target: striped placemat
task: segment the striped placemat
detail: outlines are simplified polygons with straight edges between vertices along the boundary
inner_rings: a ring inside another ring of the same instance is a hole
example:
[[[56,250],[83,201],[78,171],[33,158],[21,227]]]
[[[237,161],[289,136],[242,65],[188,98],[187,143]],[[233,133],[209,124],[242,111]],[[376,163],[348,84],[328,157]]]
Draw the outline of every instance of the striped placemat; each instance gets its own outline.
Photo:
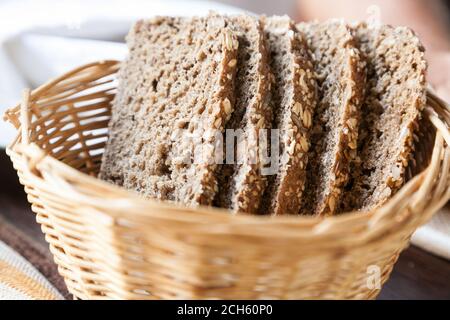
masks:
[[[60,298],[72,299],[72,297],[68,292],[63,279],[58,273],[57,267],[53,260],[53,258],[46,245],[42,242],[30,237],[3,217],[0,212],[0,300],[7,299],[62,299]],[[33,222],[32,218],[29,223]]]
[[[5,243],[0,240],[0,300],[60,300],[64,298],[53,286],[37,269]]]

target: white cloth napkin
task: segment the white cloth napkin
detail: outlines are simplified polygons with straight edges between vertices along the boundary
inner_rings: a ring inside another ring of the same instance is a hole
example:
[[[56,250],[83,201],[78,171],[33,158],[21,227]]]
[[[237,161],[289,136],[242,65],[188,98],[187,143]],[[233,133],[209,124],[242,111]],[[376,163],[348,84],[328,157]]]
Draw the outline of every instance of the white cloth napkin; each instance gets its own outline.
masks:
[[[199,15],[206,14],[211,10],[223,13],[242,13],[243,10],[210,1],[177,0],[20,0],[0,2],[0,114],[19,101],[22,89],[26,87],[36,87],[53,77],[59,75],[85,63],[103,59],[114,59],[121,60],[126,54],[126,47],[123,43],[123,39],[133,22],[141,18],[146,18],[156,15]],[[413,243],[430,251],[450,259],[450,212],[443,211],[428,225],[419,230],[413,238]],[[11,125],[0,121],[0,147],[8,144],[16,134]]]
[[[42,274],[31,264],[11,248],[1,241],[0,242],[0,300],[45,300],[49,299],[56,300],[64,300],[62,296]]]
[[[422,248],[437,255],[450,260],[450,208],[444,208],[437,214],[436,214],[428,224],[417,230],[417,231],[412,238],[412,242],[413,244]]]

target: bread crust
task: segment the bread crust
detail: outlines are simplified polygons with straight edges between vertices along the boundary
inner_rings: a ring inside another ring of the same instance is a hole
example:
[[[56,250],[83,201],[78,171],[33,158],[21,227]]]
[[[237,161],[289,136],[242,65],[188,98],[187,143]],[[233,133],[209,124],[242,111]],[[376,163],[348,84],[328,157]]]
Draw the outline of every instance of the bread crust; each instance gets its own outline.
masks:
[[[280,135],[279,148],[279,169],[276,175],[269,176],[269,185],[264,196],[264,203],[262,207],[262,213],[275,215],[292,214],[298,214],[305,185],[309,146],[310,132],[312,125],[312,119],[317,102],[317,89],[311,55],[303,35],[296,28],[292,20],[288,16],[279,17],[262,18],[265,29],[271,60],[272,80],[272,107],[275,115],[272,128],[279,130]]]
[[[424,56],[424,48],[413,31],[405,27],[377,26],[372,26],[362,23],[353,27],[362,51],[367,56],[368,66],[367,94],[362,108],[363,112],[359,135],[358,150],[359,158],[353,170],[351,182],[346,188],[341,211],[359,210],[364,211],[372,210],[382,205],[400,189],[405,182],[405,172],[412,155],[414,135],[417,129],[421,113],[426,104],[426,74],[427,66]]]
[[[360,116],[360,107],[363,99],[365,82],[365,63],[358,49],[352,30],[342,21],[335,20],[322,23],[304,23],[296,26],[307,35],[308,43],[314,55],[315,68],[319,89],[319,102],[313,122],[313,129],[311,139],[312,145],[309,164],[307,170],[307,178],[305,195],[300,214],[328,216],[335,214],[339,206],[343,190],[349,179],[351,162],[356,159],[357,149],[358,128]]]
[[[235,111],[226,129],[241,130],[244,139],[236,141],[235,155],[240,151],[240,159],[235,159],[235,164],[224,164],[219,175],[219,190],[216,204],[221,207],[227,208],[236,213],[257,213],[259,208],[261,199],[267,183],[267,179],[262,173],[263,165],[260,155],[258,139],[261,129],[270,129],[272,117],[272,111],[269,106],[270,94],[269,90],[270,78],[265,39],[262,27],[257,18],[242,15],[228,17],[229,26],[236,34],[239,40],[238,61],[236,80],[237,84],[235,94],[236,98]]]

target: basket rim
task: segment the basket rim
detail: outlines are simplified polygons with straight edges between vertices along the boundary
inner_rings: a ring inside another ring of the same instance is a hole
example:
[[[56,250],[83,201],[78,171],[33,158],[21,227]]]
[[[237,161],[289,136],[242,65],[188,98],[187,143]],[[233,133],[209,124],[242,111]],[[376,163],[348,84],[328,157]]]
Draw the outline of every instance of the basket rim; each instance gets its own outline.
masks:
[[[413,178],[391,199],[384,205],[369,212],[351,212],[329,217],[301,216],[280,216],[232,215],[225,209],[206,207],[190,208],[162,201],[141,198],[135,193],[85,174],[54,158],[34,143],[21,140],[21,120],[26,119],[19,117],[21,109],[28,110],[28,101],[7,110],[3,118],[12,123],[18,130],[17,138],[5,149],[9,156],[25,158],[29,165],[26,170],[33,178],[35,183],[44,188],[46,183],[50,182],[66,190],[81,203],[94,208],[110,219],[112,224],[125,216],[128,221],[130,217],[143,218],[154,218],[163,221],[197,224],[198,232],[222,234],[229,233],[231,229],[238,234],[247,235],[258,234],[262,231],[271,233],[271,229],[283,228],[284,237],[306,237],[327,235],[331,237],[342,236],[342,230],[347,226],[358,227],[372,232],[361,233],[366,240],[376,238],[383,234],[389,233],[389,229],[379,227],[381,221],[391,220],[388,225],[393,228],[395,225],[415,228],[429,220],[434,213],[450,199],[450,192],[444,193],[438,203],[434,202],[433,208],[409,226],[408,219],[420,215],[421,210],[413,206],[429,192],[438,172],[436,168],[431,168],[434,162],[438,168],[443,154],[450,156],[450,106],[434,94],[430,89],[428,93],[429,104],[424,113],[431,121],[437,130],[432,162],[424,171]],[[120,61],[107,60],[86,64],[48,82],[29,93],[29,97],[34,97],[63,81],[91,67],[109,68],[111,72],[116,72]],[[406,213],[400,218],[392,219],[395,208],[401,208]],[[411,204],[402,202],[406,196],[413,200]],[[108,196],[108,202],[99,197],[100,193]],[[352,233],[352,243],[354,244],[356,234]],[[301,234],[300,228],[309,232]],[[421,192],[423,196],[412,197]],[[444,122],[441,118],[444,111]],[[447,188],[450,183],[446,181]],[[45,175],[40,174],[45,171]]]

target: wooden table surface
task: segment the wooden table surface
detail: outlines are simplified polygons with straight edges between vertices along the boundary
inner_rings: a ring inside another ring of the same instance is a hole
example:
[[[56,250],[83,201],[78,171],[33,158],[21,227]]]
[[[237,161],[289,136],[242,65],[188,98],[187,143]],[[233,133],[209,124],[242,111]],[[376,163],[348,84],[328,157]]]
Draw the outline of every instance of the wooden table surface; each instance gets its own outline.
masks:
[[[428,253],[416,247],[412,246],[403,253],[397,263],[389,281],[385,285],[378,299],[390,300],[399,299],[431,299],[450,300],[450,261],[445,260]],[[46,245],[43,236],[33,214],[30,209],[22,188],[19,184],[17,177],[4,151],[0,149],[0,214],[45,247]]]

